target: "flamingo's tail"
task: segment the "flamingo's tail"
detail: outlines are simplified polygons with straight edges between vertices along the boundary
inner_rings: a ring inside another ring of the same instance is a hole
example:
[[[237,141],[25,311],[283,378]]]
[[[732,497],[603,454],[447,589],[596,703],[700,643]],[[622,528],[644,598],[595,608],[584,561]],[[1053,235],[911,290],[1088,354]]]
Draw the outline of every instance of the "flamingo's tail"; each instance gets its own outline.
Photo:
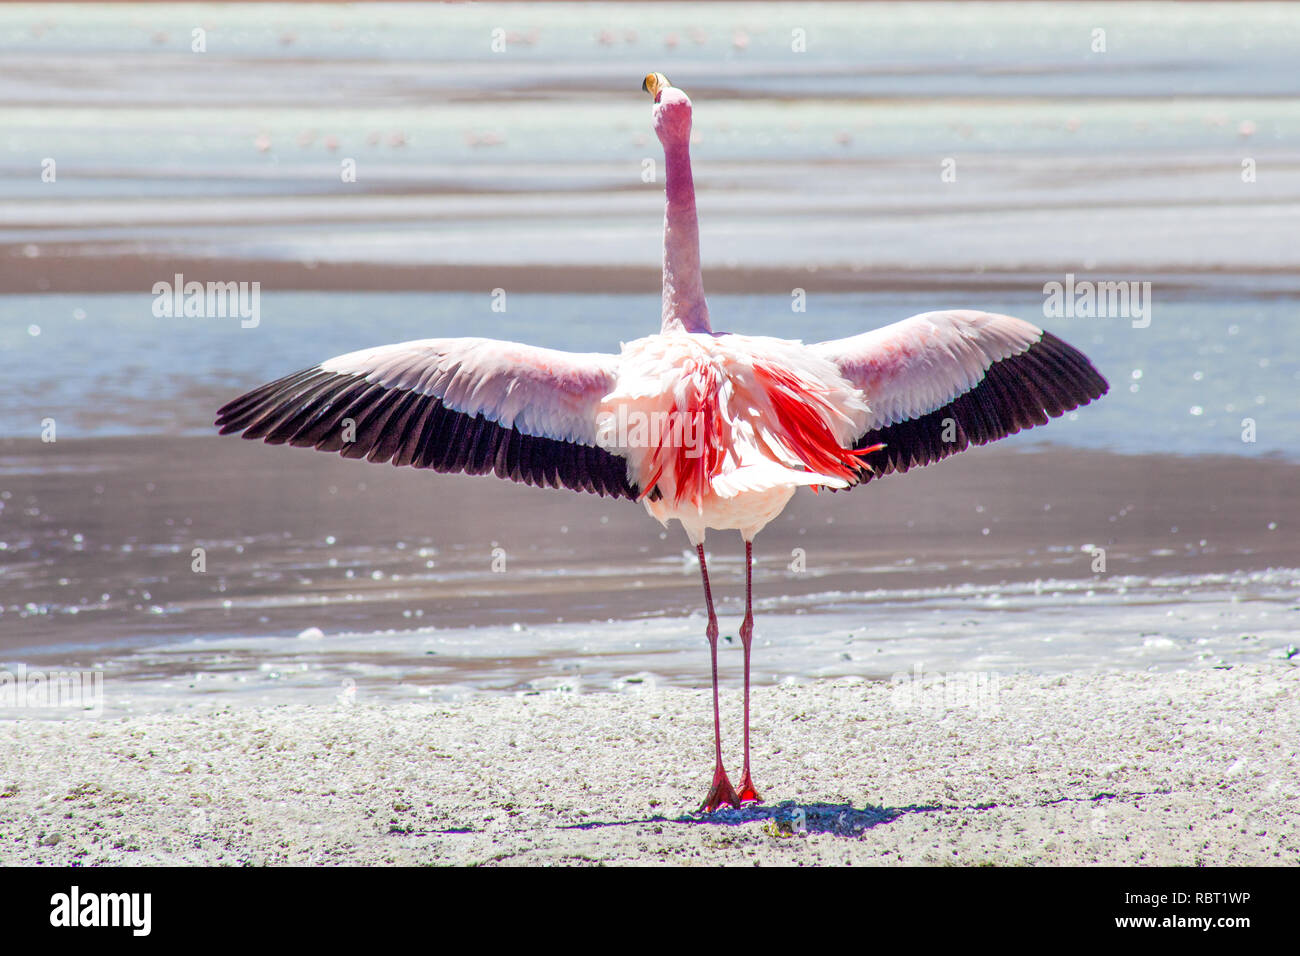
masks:
[[[882,443],[861,449],[846,448],[838,440],[828,422],[843,417],[827,397],[829,389],[802,381],[787,370],[773,365],[754,363],[755,372],[769,399],[779,426],[779,438],[793,456],[799,460],[808,471],[844,482],[845,486],[855,483],[861,471],[870,468],[861,458],[884,447]]]

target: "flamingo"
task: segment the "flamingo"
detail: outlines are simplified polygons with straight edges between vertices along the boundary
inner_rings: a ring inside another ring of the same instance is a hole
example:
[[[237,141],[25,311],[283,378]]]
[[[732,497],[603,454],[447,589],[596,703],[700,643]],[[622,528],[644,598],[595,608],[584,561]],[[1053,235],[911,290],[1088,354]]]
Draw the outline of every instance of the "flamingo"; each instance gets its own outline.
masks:
[[[351,352],[259,387],[221,407],[216,423],[222,433],[445,473],[488,474],[530,485],[568,489],[640,502],[662,525],[677,520],[697,554],[703,588],[713,683],[714,774],[700,813],[761,801],[750,767],[750,690],[753,540],[801,488],[844,490],[931,463],[1037,425],[1103,396],[1109,385],[1082,353],[1021,318],[972,310],[930,311],[863,334],[817,343],[712,330],[702,282],[697,214],[689,151],[692,125],[692,101],[658,72],[641,84],[653,96],[653,127],[664,149],[666,175],[661,330],[623,345],[619,354],[574,353],[479,337],[425,339]],[[718,627],[704,549],[706,530],[739,531],[745,546],[745,614],[739,631],[744,657],[744,755],[739,788],[733,787],[722,762],[717,659]]]

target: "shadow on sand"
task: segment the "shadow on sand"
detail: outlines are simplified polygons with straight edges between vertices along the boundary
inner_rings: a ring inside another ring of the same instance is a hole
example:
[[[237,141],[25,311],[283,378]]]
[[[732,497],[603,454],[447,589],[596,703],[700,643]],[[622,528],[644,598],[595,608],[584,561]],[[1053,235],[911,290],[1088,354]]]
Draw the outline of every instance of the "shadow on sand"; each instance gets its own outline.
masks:
[[[811,803],[800,804],[790,800],[774,805],[750,805],[739,810],[724,808],[710,814],[686,815],[675,817],[655,816],[637,820],[617,821],[594,821],[559,828],[583,830],[656,823],[668,823],[703,826],[733,826],[761,821],[767,822],[778,834],[787,835],[827,833],[847,837],[857,837],[873,827],[891,822],[906,813],[939,810],[938,806],[912,806],[900,808],[871,807],[856,808],[849,804]]]
[[[907,814],[930,813],[948,810],[991,810],[1005,805],[994,802],[967,805],[931,804],[889,808],[868,806],[860,809],[848,804],[784,802],[773,805],[751,805],[738,810],[724,808],[709,814],[688,814],[670,818],[659,815],[637,820],[594,822],[564,826],[559,828],[583,830],[657,823],[714,826],[733,826],[765,820],[777,835],[829,834],[846,837],[857,837],[877,826],[890,823]],[[1066,803],[1083,803],[1096,804],[1110,800],[1152,796],[1169,793],[1168,789],[1123,793],[1100,792],[1090,796],[1069,797],[1064,796],[1042,801],[1034,801],[1033,805],[1043,807]]]

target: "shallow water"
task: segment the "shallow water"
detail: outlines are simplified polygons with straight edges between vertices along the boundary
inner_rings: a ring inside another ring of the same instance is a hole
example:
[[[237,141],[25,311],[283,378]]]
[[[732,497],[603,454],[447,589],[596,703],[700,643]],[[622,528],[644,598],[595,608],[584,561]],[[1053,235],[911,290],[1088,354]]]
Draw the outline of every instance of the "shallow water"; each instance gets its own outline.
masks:
[[[707,266],[787,264],[899,269],[1284,270],[1297,265],[1291,235],[1300,203],[1299,8],[1280,4],[629,4],[608,5],[218,5],[6,6],[0,10],[0,48],[10,66],[0,78],[5,123],[0,139],[0,240],[38,256],[52,244],[85,243],[84,255],[159,254],[328,262],[654,264],[662,177],[644,182],[645,161],[660,162],[639,81],[650,68],[665,71],[697,100],[694,152]],[[195,28],[205,29],[206,53],[190,52]],[[57,162],[57,182],[41,180],[45,160]],[[343,161],[356,163],[356,181],[342,182]],[[1252,183],[1241,181],[1245,159],[1259,169]],[[504,31],[505,51],[491,51],[493,30]],[[955,180],[940,178],[946,160],[955,163]],[[1098,29],[1105,31],[1105,52],[1093,52]]]
[[[265,293],[258,327],[243,330],[238,319],[170,319],[153,317],[149,294],[73,294],[0,297],[0,437],[39,436],[44,419],[54,418],[58,437],[209,433],[216,408],[250,387],[354,349],[417,338],[477,334],[578,351],[617,351],[619,343],[656,331],[657,296],[511,294],[506,313],[493,312],[488,294],[360,293]],[[1294,459],[1300,446],[1300,356],[1295,333],[1297,298],[1206,294],[1155,290],[1150,327],[1136,328],[1126,318],[1042,318],[1043,300],[1005,293],[823,294],[811,297],[805,313],[791,313],[787,296],[712,296],[715,327],[815,341],[849,335],[935,307],[972,306],[1020,315],[1046,326],[1087,353],[1112,384],[1105,400],[1042,428],[1006,440],[1011,447],[1051,442],[1076,447],[1143,453],[1278,455]],[[1255,420],[1255,442],[1243,441],[1243,420]]]
[[[1017,672],[1053,673],[1135,669],[1166,670],[1262,663],[1284,666],[1297,657],[1300,571],[1278,571],[1162,577],[1115,576],[1102,581],[1042,580],[1027,584],[800,595],[758,600],[753,680],[758,684],[856,676],[908,687],[938,678],[947,682],[949,698],[931,688],[916,704],[941,709],[979,704],[973,695],[995,693],[998,679]],[[642,693],[658,685],[707,686],[707,654],[701,614],[684,619],[657,617],[626,621],[342,633],[308,629],[296,637],[270,634],[185,639],[114,657],[101,666],[105,688],[99,704],[107,714],[235,704],[425,700],[446,701],[483,693]],[[737,608],[723,606],[720,670],[729,698],[735,695],[741,671]],[[33,716],[33,711],[0,707],[0,716]],[[76,709],[50,708],[48,716],[76,716]]]
[[[214,409],[244,389],[355,348],[414,338],[481,334],[588,352],[656,331],[663,185],[640,76],[661,69],[692,95],[706,290],[717,328],[815,341],[864,331],[932,308],[969,307],[1023,315],[1085,350],[1113,385],[1106,400],[1000,445],[1152,456],[1094,495],[1067,471],[1008,496],[1018,455],[967,479],[906,478],[931,496],[867,491],[861,513],[821,501],[842,535],[828,544],[829,516],[794,509],[764,542],[817,540],[823,568],[797,585],[760,563],[759,680],[926,672],[1216,666],[1288,658],[1297,613],[1291,472],[1275,471],[1216,496],[1196,486],[1205,455],[1295,461],[1300,443],[1300,244],[1300,7],[1278,4],[625,4],[601,5],[0,5],[0,19],[0,425],[0,653],[91,661],[110,677],[109,710],[225,701],[639,688],[654,680],[698,685],[707,678],[694,576],[677,540],[609,510],[509,499],[535,526],[525,547],[477,497],[440,511],[447,484],[392,481],[364,468],[315,480],[304,462],[203,451],[186,474],[187,436],[209,433]],[[213,256],[227,282],[262,276],[258,321],[155,318],[150,286]],[[1066,277],[1152,282],[1150,322],[1045,315],[1043,284]],[[337,273],[374,289],[378,267],[404,271],[404,292],[314,291]],[[483,569],[498,536],[522,559],[505,581]],[[1113,574],[1093,575],[1079,549],[1094,540],[1112,547]],[[189,575],[188,553],[199,542],[214,555],[212,578]],[[721,549],[718,579],[734,586],[739,564]],[[31,444],[52,424],[66,455]],[[807,312],[791,312],[792,288],[807,288]],[[482,502],[508,500],[487,481]],[[1109,471],[1080,469],[1100,488]],[[374,508],[388,494],[398,516]],[[190,50],[198,26],[208,49]]]
[[[607,691],[655,680],[698,686],[707,680],[698,567],[678,528],[660,530],[635,503],[516,486],[492,479],[434,475],[226,438],[145,436],[4,443],[0,481],[0,668],[91,669],[106,676],[109,708],[129,708],[351,693],[441,696],[570,687]],[[994,670],[1229,666],[1238,661],[1285,661],[1300,624],[1300,553],[1293,542],[1300,465],[1241,457],[1127,456],[1057,447],[1048,450],[982,449],[902,478],[890,477],[844,495],[800,495],[757,541],[754,585],[761,682],[848,674],[881,679],[915,667],[986,674]],[[735,535],[710,535],[709,565],[724,632],[734,636],[743,592],[743,552]],[[733,676],[735,642],[724,644]]]

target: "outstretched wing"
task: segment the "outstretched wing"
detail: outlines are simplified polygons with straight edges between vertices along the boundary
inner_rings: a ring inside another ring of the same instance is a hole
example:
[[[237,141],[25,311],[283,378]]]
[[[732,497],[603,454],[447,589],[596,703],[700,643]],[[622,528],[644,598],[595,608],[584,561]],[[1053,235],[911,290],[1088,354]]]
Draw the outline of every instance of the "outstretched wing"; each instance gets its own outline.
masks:
[[[618,358],[604,353],[577,354],[482,338],[423,339],[346,354],[258,388],[223,406],[215,423],[223,434],[242,431],[243,437],[340,453],[345,457],[430,469],[446,473],[489,474],[532,485],[558,487],[635,499],[639,490],[629,482],[626,460],[596,445],[597,408],[602,397],[615,388]]]
[[[1037,425],[1105,395],[1109,385],[1080,351],[1030,323],[1010,316],[963,310],[925,313],[861,335],[810,345],[811,350],[836,364],[846,378],[863,390],[872,414],[855,448],[883,443],[885,447],[862,458],[873,470],[861,480],[933,463],[975,445],[985,444]]]

